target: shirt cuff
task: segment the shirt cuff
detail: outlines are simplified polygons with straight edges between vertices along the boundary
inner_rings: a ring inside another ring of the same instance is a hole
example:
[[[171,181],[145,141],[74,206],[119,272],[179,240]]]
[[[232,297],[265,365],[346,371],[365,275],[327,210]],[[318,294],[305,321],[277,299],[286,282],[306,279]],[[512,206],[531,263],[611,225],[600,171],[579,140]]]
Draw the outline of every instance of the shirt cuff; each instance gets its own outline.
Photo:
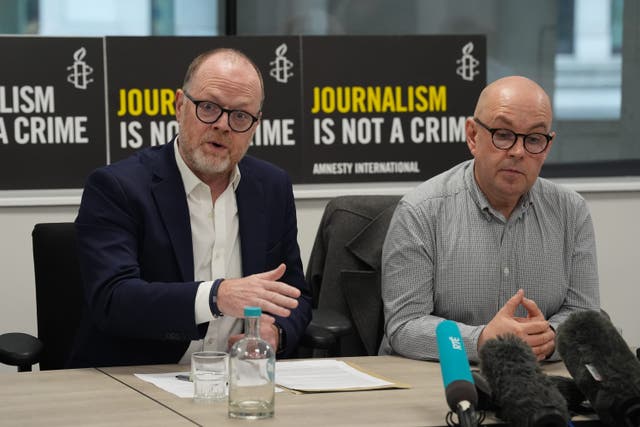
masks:
[[[214,282],[212,281],[206,281],[200,283],[196,293],[195,304],[195,323],[200,324],[205,323],[210,321],[214,318],[210,308],[209,300],[210,292],[212,286]]]

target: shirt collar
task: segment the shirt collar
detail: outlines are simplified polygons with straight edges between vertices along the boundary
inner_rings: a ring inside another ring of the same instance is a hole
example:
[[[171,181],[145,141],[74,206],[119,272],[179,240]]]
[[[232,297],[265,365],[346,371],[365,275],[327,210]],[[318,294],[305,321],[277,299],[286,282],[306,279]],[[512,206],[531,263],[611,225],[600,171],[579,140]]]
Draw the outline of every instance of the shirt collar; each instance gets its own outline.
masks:
[[[179,151],[178,144],[180,143],[176,137],[174,151],[176,162],[178,168],[184,185],[185,193],[189,194],[197,187],[201,184],[206,186],[206,184],[200,180],[186,164]],[[235,192],[239,184],[241,176],[237,163],[231,173],[230,184]]]
[[[468,164],[464,174],[464,178],[465,184],[468,189],[470,195],[472,199],[480,209],[487,220],[491,218],[492,214],[490,213],[492,209],[488,201],[485,196],[480,189],[475,179],[474,171],[475,159],[471,159]]]
[[[469,163],[465,172],[464,179],[466,186],[469,190],[470,195],[472,199],[481,210],[486,219],[489,220],[493,217],[504,219],[502,215],[491,206],[486,197],[478,185],[474,173],[474,169],[475,159],[472,159]],[[522,215],[535,203],[531,194],[538,184],[537,179],[532,189],[523,195],[520,199],[514,211],[511,216],[513,218]]]

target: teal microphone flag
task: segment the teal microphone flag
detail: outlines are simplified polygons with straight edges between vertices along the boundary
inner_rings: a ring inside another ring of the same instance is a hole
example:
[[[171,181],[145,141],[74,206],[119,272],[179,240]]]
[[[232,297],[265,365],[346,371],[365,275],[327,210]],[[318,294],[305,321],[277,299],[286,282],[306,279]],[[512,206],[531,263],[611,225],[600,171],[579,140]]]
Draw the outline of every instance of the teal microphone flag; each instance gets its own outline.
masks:
[[[450,408],[455,411],[458,404],[462,401],[467,401],[476,407],[478,398],[467,355],[459,329],[455,322],[448,320],[444,320],[438,324],[436,331],[436,335],[442,375],[445,389],[446,398]]]

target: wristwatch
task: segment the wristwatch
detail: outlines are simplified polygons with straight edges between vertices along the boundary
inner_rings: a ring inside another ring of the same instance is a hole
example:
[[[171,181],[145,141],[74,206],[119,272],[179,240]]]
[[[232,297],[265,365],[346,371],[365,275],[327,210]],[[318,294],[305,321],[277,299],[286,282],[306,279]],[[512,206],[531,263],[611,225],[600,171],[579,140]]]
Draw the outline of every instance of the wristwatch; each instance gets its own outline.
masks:
[[[277,355],[278,354],[284,351],[286,347],[286,335],[283,329],[276,323],[273,324],[276,328],[278,332],[278,347],[276,351]]]

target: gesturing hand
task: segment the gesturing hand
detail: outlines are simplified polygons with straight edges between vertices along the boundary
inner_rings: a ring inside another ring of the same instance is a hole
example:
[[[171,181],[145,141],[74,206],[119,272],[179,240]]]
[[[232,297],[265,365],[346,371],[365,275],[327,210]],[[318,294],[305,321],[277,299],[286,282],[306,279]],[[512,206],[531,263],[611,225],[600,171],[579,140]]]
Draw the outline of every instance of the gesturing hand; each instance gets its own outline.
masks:
[[[217,302],[218,307],[223,314],[235,317],[243,317],[244,306],[254,306],[261,307],[264,313],[285,317],[290,316],[290,310],[298,306],[297,299],[301,293],[299,289],[278,281],[283,275],[286,269],[286,264],[281,264],[273,270],[236,279],[226,279],[222,281],[218,289]],[[263,314],[261,319],[262,323],[266,322],[273,323],[273,317]]]

